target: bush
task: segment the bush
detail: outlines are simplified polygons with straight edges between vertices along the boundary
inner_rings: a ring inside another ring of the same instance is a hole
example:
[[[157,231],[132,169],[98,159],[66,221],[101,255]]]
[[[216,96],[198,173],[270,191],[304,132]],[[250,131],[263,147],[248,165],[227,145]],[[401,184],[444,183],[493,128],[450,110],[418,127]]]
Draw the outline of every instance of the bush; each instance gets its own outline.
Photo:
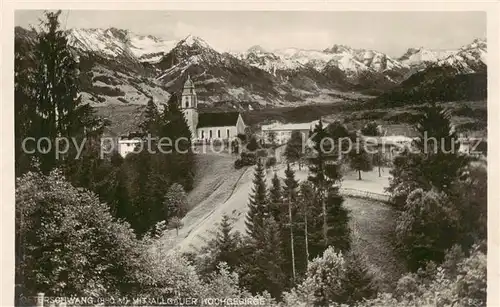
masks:
[[[245,166],[249,166],[254,165],[257,163],[257,159],[255,153],[243,152],[241,154],[241,158],[236,160],[234,164],[235,168],[238,169],[239,169]]]
[[[267,150],[263,149],[259,149],[258,151],[257,149],[256,156],[259,157],[267,157],[268,153]]]
[[[235,169],[241,169],[244,165],[243,160],[241,159],[237,159],[234,164]]]
[[[54,171],[47,176],[34,173],[28,173],[17,179],[16,196],[16,235],[23,240],[18,247],[16,256],[23,261],[17,262],[18,278],[22,278],[23,295],[33,295],[37,292],[44,292],[48,295],[57,296],[95,296],[123,294],[131,291],[136,280],[135,275],[140,269],[140,257],[143,248],[128,224],[115,220],[111,214],[107,205],[100,202],[97,196],[91,192],[72,186],[59,171]]]

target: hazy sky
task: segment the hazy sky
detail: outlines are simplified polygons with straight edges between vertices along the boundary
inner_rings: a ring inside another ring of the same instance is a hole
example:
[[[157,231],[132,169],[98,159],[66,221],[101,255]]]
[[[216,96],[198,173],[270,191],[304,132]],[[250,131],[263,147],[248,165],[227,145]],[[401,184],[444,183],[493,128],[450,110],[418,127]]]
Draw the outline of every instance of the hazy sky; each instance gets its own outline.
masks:
[[[180,39],[190,34],[202,37],[207,42],[218,49],[233,51],[243,51],[254,45],[259,45],[269,50],[291,47],[310,49],[323,49],[335,44],[344,44],[352,47],[378,50],[393,56],[400,56],[410,47],[423,47],[435,49],[453,49],[469,43],[475,38],[486,38],[486,14],[482,12],[331,12],[235,11],[92,11],[72,10],[62,12],[61,21],[68,28],[104,28],[113,27],[126,29],[139,34],[152,35],[168,39]],[[41,11],[16,11],[16,24],[25,27],[37,24]]]

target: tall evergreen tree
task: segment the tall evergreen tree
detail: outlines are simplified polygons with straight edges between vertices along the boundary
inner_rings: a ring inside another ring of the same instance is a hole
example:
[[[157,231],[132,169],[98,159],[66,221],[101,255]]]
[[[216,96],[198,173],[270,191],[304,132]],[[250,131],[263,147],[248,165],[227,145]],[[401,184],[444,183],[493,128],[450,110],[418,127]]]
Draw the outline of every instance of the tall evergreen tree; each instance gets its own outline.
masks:
[[[192,188],[194,176],[194,171],[195,161],[194,154],[191,147],[191,132],[187,124],[183,114],[179,107],[178,98],[176,94],[172,94],[160,118],[158,126],[159,131],[158,138],[166,138],[171,140],[171,147],[162,146],[163,152],[170,152],[161,156],[161,166],[163,171],[169,174],[171,181],[180,183],[187,192]]]
[[[305,256],[306,264],[310,260],[309,249],[309,241],[308,236],[309,232],[308,225],[310,218],[311,210],[313,207],[315,195],[314,188],[311,183],[306,181],[301,183],[300,188],[299,200],[300,206],[300,211],[302,216],[303,224],[304,244],[305,252]]]
[[[33,158],[23,148],[23,141],[29,137],[33,137],[33,127],[36,119],[35,106],[35,102],[31,100],[30,89],[31,91],[29,78],[33,75],[30,66],[33,64],[31,59],[27,56],[29,53],[29,47],[20,39],[16,35],[15,44],[15,52],[14,71],[15,75],[14,84],[14,104],[15,109],[14,118],[15,126],[14,130],[15,134],[15,169],[16,177],[32,169],[33,165]],[[34,149],[32,148],[25,148],[28,150]]]
[[[298,131],[293,131],[290,139],[287,143],[284,154],[287,159],[288,163],[294,163],[298,162],[299,168],[300,170],[302,165],[302,160],[305,154],[304,150],[302,149],[304,148],[303,143],[306,141],[303,138],[302,133]]]
[[[297,194],[298,183],[295,177],[294,171],[290,167],[289,163],[285,172],[285,185],[283,189],[283,193],[288,213],[287,226],[283,231],[284,234],[288,235],[288,238],[284,238],[284,242],[289,242],[284,244],[285,248],[285,255],[290,257],[284,258],[291,260],[291,264],[292,280],[294,284],[297,279],[296,261],[295,250],[295,246],[296,242],[295,233],[297,233],[299,229],[296,226],[297,209],[298,193]],[[289,272],[291,271],[287,270]]]
[[[265,174],[265,170],[261,160],[259,159],[256,166],[254,175],[253,184],[252,195],[250,198],[248,206],[249,206],[249,210],[246,217],[246,221],[245,221],[247,233],[250,237],[255,238],[256,233],[259,229],[263,227],[263,222],[264,218],[268,217],[268,203],[266,189]]]
[[[281,245],[282,236],[280,227],[273,217],[265,217],[262,222],[262,227],[255,229],[254,235],[255,239],[250,239],[250,246],[253,250],[245,256],[249,259],[243,264],[242,284],[253,293],[260,293],[264,291],[268,291],[274,299],[280,299],[282,293],[284,289],[284,285],[283,281],[286,277],[283,267],[284,260],[283,259],[281,249],[277,248]]]
[[[233,224],[229,215],[224,214],[212,239],[208,241],[206,246],[202,248],[200,254],[204,254],[207,255],[205,262],[201,270],[204,275],[207,275],[217,270],[218,266],[221,262],[225,262],[232,270],[236,269],[241,263],[241,255],[242,241],[239,232],[233,231]]]
[[[336,168],[341,166],[327,162],[333,158],[337,158],[333,152],[334,148],[332,147],[335,145],[328,141],[329,135],[327,131],[323,126],[322,121],[320,120],[313,131],[312,137],[314,154],[310,159],[309,170],[310,174],[308,180],[313,183],[316,196],[314,206],[320,206],[320,210],[316,210],[316,214],[312,215],[315,219],[314,225],[318,225],[318,218],[322,218],[322,237],[321,241],[325,250],[329,244],[328,239],[328,230],[326,200],[327,192],[334,183],[340,180],[340,172],[330,170],[331,166]],[[334,175],[336,177],[328,177]],[[318,253],[313,256],[319,255]]]
[[[152,98],[147,102],[146,108],[144,112],[144,120],[139,124],[139,128],[140,128],[142,132],[149,133],[152,135],[156,135],[158,132],[158,126],[159,118],[160,114],[158,109]]]
[[[282,218],[283,210],[283,197],[282,192],[281,181],[276,172],[275,172],[273,177],[271,181],[272,185],[269,191],[269,213],[276,221],[281,222]]]
[[[96,130],[101,124],[94,115],[93,109],[87,104],[82,104],[79,94],[79,77],[78,65],[69,49],[65,31],[60,29],[59,16],[61,11],[44,13],[46,20],[42,21],[41,29],[37,34],[37,40],[34,53],[35,67],[29,93],[32,101],[36,101],[35,110],[37,116],[34,127],[37,138],[48,137],[53,143],[56,137],[83,137]],[[59,164],[53,151],[46,154],[39,153],[40,169],[46,173]],[[50,148],[44,147],[45,151]]]
[[[458,155],[458,147],[459,147],[457,135],[451,123],[451,115],[449,111],[433,103],[429,106],[425,107],[416,127],[419,134],[419,139],[415,142],[417,147],[423,155],[425,162],[422,166],[424,175],[429,183],[441,190],[449,190],[451,183],[458,177],[458,170],[466,164],[466,159]]]

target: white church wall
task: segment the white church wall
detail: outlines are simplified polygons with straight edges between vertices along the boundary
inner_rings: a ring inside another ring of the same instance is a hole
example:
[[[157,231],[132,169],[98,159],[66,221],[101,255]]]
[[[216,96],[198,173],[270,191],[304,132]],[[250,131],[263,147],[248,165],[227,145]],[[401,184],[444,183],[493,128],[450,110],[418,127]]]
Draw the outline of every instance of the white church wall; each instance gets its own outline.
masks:
[[[198,128],[197,131],[197,138],[200,140],[223,139],[223,140],[230,139],[236,137],[238,133],[237,128],[236,126],[222,126],[220,127],[214,127]]]

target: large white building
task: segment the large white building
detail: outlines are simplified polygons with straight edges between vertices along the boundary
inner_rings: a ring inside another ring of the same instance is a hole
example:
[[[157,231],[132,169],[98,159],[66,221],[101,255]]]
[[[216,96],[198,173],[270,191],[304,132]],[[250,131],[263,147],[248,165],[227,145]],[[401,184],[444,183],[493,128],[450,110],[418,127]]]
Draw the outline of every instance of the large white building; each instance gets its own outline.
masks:
[[[291,123],[287,124],[275,123],[268,125],[264,125],[261,127],[262,135],[262,139],[267,143],[271,143],[272,140],[276,144],[283,144],[287,143],[291,136],[293,132],[298,132],[302,133],[304,139],[307,139],[309,136],[309,132],[313,130],[318,121],[317,119],[316,121],[304,123]]]
[[[198,113],[198,100],[194,84],[189,75],[183,87],[181,102],[181,109],[183,112],[187,123],[191,131],[193,141],[201,141],[210,142],[216,139],[226,141],[236,138],[238,134],[244,134],[245,128],[245,124],[239,112]]]

